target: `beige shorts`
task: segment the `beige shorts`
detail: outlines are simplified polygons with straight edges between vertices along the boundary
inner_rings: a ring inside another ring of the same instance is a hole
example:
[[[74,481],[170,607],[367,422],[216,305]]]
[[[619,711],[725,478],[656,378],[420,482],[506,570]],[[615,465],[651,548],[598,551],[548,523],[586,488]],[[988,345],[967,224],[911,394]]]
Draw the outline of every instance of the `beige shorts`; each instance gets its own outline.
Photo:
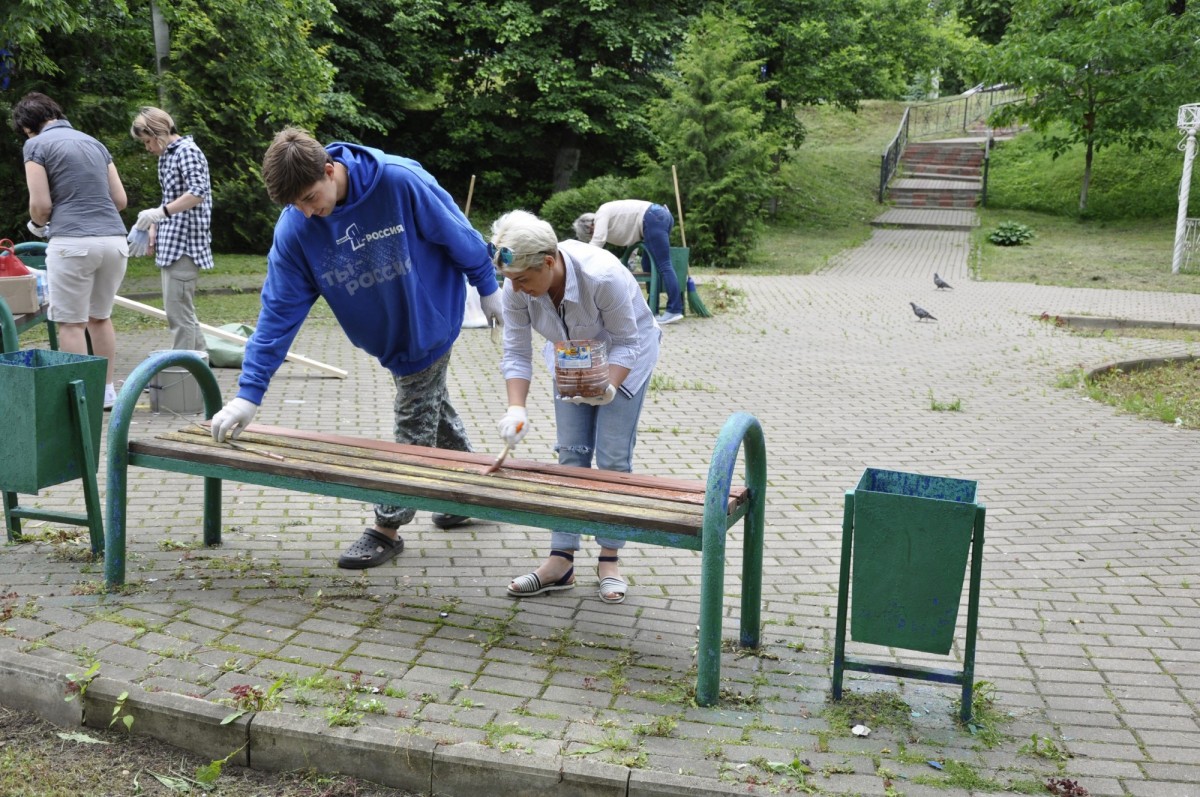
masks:
[[[85,323],[89,318],[108,319],[111,314],[115,296],[125,274],[128,256],[128,242],[124,236],[91,237],[56,237],[51,239],[46,251],[46,265],[49,309],[48,315],[50,320],[63,323]]]

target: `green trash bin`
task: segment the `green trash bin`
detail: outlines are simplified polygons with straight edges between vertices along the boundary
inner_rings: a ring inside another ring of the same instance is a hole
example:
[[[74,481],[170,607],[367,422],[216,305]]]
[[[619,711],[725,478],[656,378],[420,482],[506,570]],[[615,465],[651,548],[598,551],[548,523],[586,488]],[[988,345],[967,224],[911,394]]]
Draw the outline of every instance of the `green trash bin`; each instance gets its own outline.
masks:
[[[867,467],[855,488],[846,494],[843,524],[843,540],[834,659],[833,698],[840,699],[844,669],[962,684],[963,690],[962,719],[970,718],[981,572],[985,509],[976,499],[976,482]],[[847,614],[852,641],[943,655],[952,649],[968,562],[970,566],[970,585],[962,671],[904,666],[893,663],[851,659],[844,654]]]
[[[855,489],[851,627],[852,640],[945,655],[952,645],[975,516],[976,482],[867,468]]]
[[[36,494],[38,490],[84,476],[79,454],[81,448],[77,426],[72,422],[69,383],[75,380],[83,381],[86,396],[92,451],[99,451],[107,362],[105,358],[43,349],[26,349],[0,355],[0,428],[3,432],[0,454],[0,490],[18,493]]]

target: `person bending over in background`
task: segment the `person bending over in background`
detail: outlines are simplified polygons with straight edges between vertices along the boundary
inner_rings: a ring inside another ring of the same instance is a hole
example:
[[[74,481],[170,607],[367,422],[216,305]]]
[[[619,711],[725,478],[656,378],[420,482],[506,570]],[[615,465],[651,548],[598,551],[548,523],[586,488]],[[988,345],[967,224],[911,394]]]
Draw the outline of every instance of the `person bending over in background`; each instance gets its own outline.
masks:
[[[210,174],[206,157],[190,136],[180,136],[171,116],[164,110],[154,107],[143,107],[132,122],[131,135],[145,146],[146,150],[158,157],[158,174],[162,195],[160,205],[140,211],[135,227],[149,232],[149,250],[154,253],[156,265],[160,268],[164,307],[174,349],[207,351],[205,341],[196,312],[194,300],[199,271],[214,268],[211,241],[212,204]]]
[[[461,329],[467,281],[478,289],[486,317],[499,320],[503,310],[493,267],[483,239],[436,181],[414,161],[355,144],[332,143],[325,147],[299,128],[286,128],[277,135],[264,156],[262,174],[270,199],[285,206],[276,224],[257,326],[246,346],[238,393],[212,420],[213,437],[220,442],[249,425],[272,379],[317,297],[324,298],[350,341],[378,359],[395,381],[394,436],[395,442],[463,451],[473,450],[466,430],[448,395],[447,374],[451,348]],[[411,521],[416,513],[412,507],[376,505],[375,522],[339,559],[340,568],[363,569],[380,565],[404,550],[398,527]],[[436,513],[432,522],[441,529],[467,522],[468,517]]]
[[[554,405],[557,434],[556,448],[560,464],[589,467],[630,473],[638,421],[650,379],[658,358],[661,333],[633,275],[612,253],[572,240],[558,242],[551,225],[528,212],[513,211],[497,219],[492,228],[493,261],[506,277],[503,292],[504,327],[502,369],[506,382],[508,409],[498,426],[505,443],[515,446],[529,430],[526,402],[532,377],[532,331],[545,338],[548,362],[556,340],[593,339],[606,344],[609,386],[601,396],[556,397]],[[523,598],[574,586],[574,552],[580,548],[580,534],[552,530],[549,556],[534,572],[512,579],[507,594]],[[600,598],[608,604],[624,601],[628,584],[619,576],[618,553],[626,541],[596,538],[601,548],[598,569]]]
[[[96,139],[72,128],[59,105],[48,96],[33,91],[20,99],[11,111],[12,125],[17,134],[26,136],[23,153],[29,197],[29,230],[40,237],[49,237],[46,258],[49,319],[56,323],[60,348],[69,353],[87,354],[89,336],[93,353],[108,360],[103,405],[110,410],[115,400],[114,371],[116,340],[111,318],[115,295],[125,273],[129,249],[120,213],[127,204],[126,192],[108,149]]]
[[[666,309],[656,318],[660,325],[673,323],[683,318],[683,295],[670,256],[669,234],[675,220],[666,206],[642,200],[628,199],[603,203],[595,213],[582,214],[573,224],[576,236],[594,246],[602,247],[607,243],[625,247],[643,240],[658,270],[660,280],[667,297]]]

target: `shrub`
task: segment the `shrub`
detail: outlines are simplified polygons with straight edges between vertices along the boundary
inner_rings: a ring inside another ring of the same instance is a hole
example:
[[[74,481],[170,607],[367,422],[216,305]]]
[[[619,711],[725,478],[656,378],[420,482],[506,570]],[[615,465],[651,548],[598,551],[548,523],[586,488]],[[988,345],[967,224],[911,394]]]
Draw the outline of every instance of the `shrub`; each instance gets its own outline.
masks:
[[[1033,230],[1026,225],[1012,221],[999,223],[998,228],[988,235],[988,240],[992,243],[999,246],[1018,246],[1028,243],[1034,236]]]

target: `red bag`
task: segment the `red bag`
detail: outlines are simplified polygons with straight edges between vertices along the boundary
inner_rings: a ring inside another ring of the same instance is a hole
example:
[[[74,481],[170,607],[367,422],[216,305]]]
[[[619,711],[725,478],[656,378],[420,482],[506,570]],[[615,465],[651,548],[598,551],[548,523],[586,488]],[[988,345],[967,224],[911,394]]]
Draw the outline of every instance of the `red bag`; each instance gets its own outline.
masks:
[[[9,239],[0,239],[0,277],[13,277],[29,275],[31,272],[15,253],[13,242]]]

